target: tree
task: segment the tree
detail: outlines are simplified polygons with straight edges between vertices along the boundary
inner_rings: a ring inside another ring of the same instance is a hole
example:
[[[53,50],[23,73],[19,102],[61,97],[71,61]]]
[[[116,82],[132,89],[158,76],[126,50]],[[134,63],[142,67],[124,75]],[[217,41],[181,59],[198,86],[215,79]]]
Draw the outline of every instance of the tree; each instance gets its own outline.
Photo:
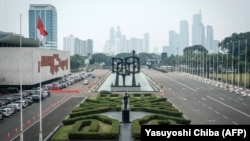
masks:
[[[95,61],[95,63],[100,63],[98,64],[104,63],[106,65],[111,65],[111,57],[104,55],[106,54],[101,53],[97,53],[92,55],[92,59],[96,60]]]
[[[70,56],[70,69],[73,70],[78,70],[80,68],[85,66],[85,61],[84,63],[85,57],[83,56],[81,56],[77,54],[76,55]]]

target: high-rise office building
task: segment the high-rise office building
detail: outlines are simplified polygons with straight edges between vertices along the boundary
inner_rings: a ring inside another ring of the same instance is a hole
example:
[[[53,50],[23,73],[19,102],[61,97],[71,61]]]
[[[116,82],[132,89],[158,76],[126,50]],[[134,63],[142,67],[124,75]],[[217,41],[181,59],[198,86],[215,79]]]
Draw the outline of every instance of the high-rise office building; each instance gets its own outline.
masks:
[[[199,14],[194,14],[193,17],[192,33],[192,45],[201,45],[205,46],[205,28],[202,22],[202,17],[201,12],[200,10]]]
[[[115,43],[115,31],[114,27],[111,27],[110,30],[109,38],[110,44],[114,45]]]
[[[169,52],[166,52],[170,55],[173,55],[171,54],[176,55],[178,54],[176,53],[180,54],[179,51],[180,53],[179,48],[179,34],[174,31],[175,30],[170,30],[169,33]]]
[[[86,55],[93,54],[93,40],[92,39],[88,39],[86,42]]]
[[[117,26],[116,37],[116,39],[121,39],[121,33],[120,26]]]
[[[45,29],[48,33],[48,34],[45,39],[45,48],[53,49],[57,49],[57,13],[56,9],[53,5],[49,4],[31,4],[29,10],[29,38],[33,39],[38,40],[37,31],[37,22],[39,17],[41,18],[44,25]]]
[[[84,53],[84,42],[78,38],[77,38],[72,35],[68,36],[70,37],[64,37],[63,40],[63,50],[68,51],[70,51],[70,54],[71,56],[76,54],[81,55],[85,54]]]
[[[73,35],[68,36],[70,37],[64,37],[63,40],[63,49],[66,51],[70,51],[70,54],[71,56],[77,54],[83,56],[88,56],[88,55],[93,53],[93,41],[90,39],[89,38],[86,42],[86,40],[82,40],[78,38],[73,36]]]
[[[214,34],[213,31],[214,33],[212,26],[207,26],[207,30],[206,34],[207,32],[206,37],[206,48],[209,52],[210,51],[214,50],[213,45],[214,40],[213,35]]]
[[[184,20],[180,21],[180,28],[179,43],[179,47],[180,53],[182,53],[184,48],[189,46],[189,30],[188,21]]]
[[[149,39],[149,33],[145,33],[144,35],[144,39],[143,42],[144,40],[143,47],[144,45],[143,49],[143,52],[149,53],[150,49],[149,42],[150,44]]]

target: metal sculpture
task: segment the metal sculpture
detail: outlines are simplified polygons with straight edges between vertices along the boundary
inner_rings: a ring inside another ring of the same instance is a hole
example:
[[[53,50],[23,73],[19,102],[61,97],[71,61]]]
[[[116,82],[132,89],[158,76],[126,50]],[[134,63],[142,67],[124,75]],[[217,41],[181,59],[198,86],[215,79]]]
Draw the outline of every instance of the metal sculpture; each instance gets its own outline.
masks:
[[[135,52],[133,49],[132,54],[133,55],[128,57],[122,58],[123,57],[119,58],[113,57],[112,60],[112,73],[116,73],[115,84],[111,86],[119,87],[119,76],[121,75],[123,79],[123,86],[128,86],[125,83],[125,79],[128,75],[132,74],[132,87],[135,87],[139,85],[136,85],[135,75],[136,73],[140,73],[140,64],[139,59],[136,55],[135,57]]]

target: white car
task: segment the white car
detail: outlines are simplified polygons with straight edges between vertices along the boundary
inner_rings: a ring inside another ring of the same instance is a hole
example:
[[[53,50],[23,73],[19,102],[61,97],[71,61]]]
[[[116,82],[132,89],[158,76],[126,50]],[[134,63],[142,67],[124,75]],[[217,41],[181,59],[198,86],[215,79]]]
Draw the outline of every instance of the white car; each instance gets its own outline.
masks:
[[[12,105],[16,107],[17,111],[20,111],[21,107],[21,104],[19,103],[11,103],[7,105]]]
[[[17,100],[19,101],[15,101],[14,103],[18,103],[22,105],[23,107],[24,108],[28,107],[28,102],[25,100],[20,101],[22,100]]]
[[[86,85],[90,84],[89,83],[89,80],[85,79],[87,80],[84,80],[83,84]]]
[[[9,117],[14,113],[12,113],[10,108],[2,108],[4,109],[0,109],[0,114],[1,112],[4,117]]]

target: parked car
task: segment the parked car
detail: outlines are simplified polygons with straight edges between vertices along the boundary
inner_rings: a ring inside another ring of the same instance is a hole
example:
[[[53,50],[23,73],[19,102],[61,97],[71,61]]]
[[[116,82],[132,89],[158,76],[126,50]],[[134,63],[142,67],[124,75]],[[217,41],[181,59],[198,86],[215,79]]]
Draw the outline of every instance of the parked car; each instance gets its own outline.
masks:
[[[1,107],[1,109],[5,108],[9,108],[10,109],[12,114],[18,113],[17,112],[17,110],[16,106],[12,105],[8,105]]]
[[[21,104],[19,103],[11,103],[7,105],[15,106],[18,112],[19,110],[20,112],[21,106]]]
[[[24,108],[28,107],[28,105],[29,105],[27,100],[23,99],[25,100],[20,101],[22,100],[15,101],[15,103],[20,103],[23,107]]]
[[[0,114],[1,112],[3,116],[6,117],[10,117],[12,114],[11,110],[7,108],[2,108],[4,109],[0,109]]]
[[[89,83],[89,80],[85,79],[87,80],[84,80],[83,84],[86,85],[90,84]]]
[[[28,105],[34,104],[33,103],[33,101],[32,96],[29,96],[23,99],[28,101]]]
[[[33,102],[39,102],[40,100],[40,95],[35,94],[33,95],[32,96]]]
[[[0,111],[0,120],[3,120],[3,115]]]

